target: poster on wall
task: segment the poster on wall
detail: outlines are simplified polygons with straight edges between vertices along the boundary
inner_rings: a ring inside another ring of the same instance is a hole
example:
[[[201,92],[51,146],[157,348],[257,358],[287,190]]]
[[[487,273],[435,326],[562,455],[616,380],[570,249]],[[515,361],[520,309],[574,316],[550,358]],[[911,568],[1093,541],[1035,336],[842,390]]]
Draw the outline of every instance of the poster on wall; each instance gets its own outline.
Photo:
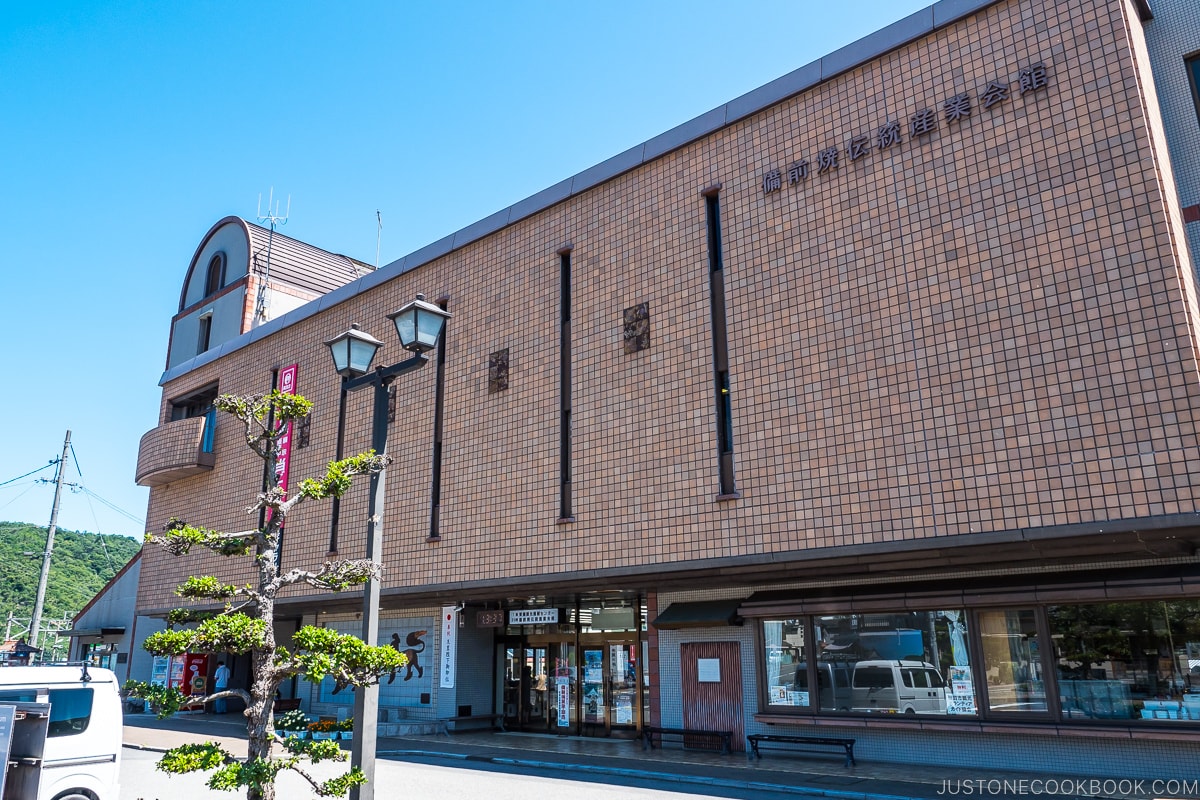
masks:
[[[703,683],[721,683],[720,659],[716,658],[699,658],[697,661],[697,681]]]
[[[457,620],[458,610],[457,606],[442,606],[440,676],[440,688],[454,688],[455,684],[457,632]]]
[[[633,716],[632,697],[623,693],[615,698],[615,724],[633,724]]]
[[[385,619],[380,622],[379,645],[391,647],[405,656],[406,664],[380,677],[379,706],[392,708],[430,706],[432,699],[435,667],[432,661],[432,641],[438,621],[433,616],[403,619]],[[318,703],[353,704],[355,694],[350,688],[338,685],[332,677],[327,677],[319,684]],[[343,621],[327,625],[341,633],[357,635],[361,632],[361,623],[354,621]]]
[[[970,668],[965,666],[949,666],[949,692],[946,698],[946,714],[951,715],[959,714],[968,715],[975,715],[977,711],[974,688]]]

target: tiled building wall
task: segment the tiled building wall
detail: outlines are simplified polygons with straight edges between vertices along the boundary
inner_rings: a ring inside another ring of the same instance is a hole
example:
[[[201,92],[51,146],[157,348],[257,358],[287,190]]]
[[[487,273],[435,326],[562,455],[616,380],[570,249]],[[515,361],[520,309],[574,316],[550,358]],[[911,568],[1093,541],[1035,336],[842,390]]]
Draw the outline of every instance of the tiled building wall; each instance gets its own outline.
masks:
[[[1189,210],[1187,228],[1193,265],[1200,261],[1200,112],[1185,69],[1185,58],[1200,56],[1200,19],[1194,12],[1194,4],[1188,0],[1155,0],[1150,4],[1155,18],[1145,26],[1145,35],[1154,72],[1158,98],[1169,144],[1170,159],[1174,170],[1180,205]]]
[[[1192,329],[1194,280],[1181,276],[1139,92],[1139,73],[1121,3],[1045,2],[1003,2],[819,86],[188,373],[167,385],[163,402],[219,379],[222,391],[266,391],[271,368],[300,363],[299,391],[317,402],[308,447],[292,452],[295,479],[318,472],[334,452],[338,385],[323,343],[355,322],[385,341],[380,363],[403,358],[384,316],[420,292],[449,303],[440,543],[428,544],[434,369],[430,367],[397,381],[400,409],[391,429],[384,560],[388,587],[445,586],[588,571],[592,574],[694,560],[926,539],[1198,510],[1197,444],[1193,410],[1200,406]],[[254,524],[244,513],[262,477],[227,417],[218,428],[216,470],[151,492],[150,525],[172,516],[235,531]],[[720,183],[739,499],[718,503],[704,189]],[[558,248],[572,244],[573,457],[576,523],[558,524]],[[308,503],[288,519],[284,565],[317,565],[328,556],[329,504]],[[139,604],[145,609],[171,605],[168,591],[184,573],[230,567],[199,556],[181,568],[148,551]],[[364,480],[342,502],[338,550],[344,558],[362,555],[366,504]],[[630,355],[622,347],[622,311],[648,303],[651,347]],[[348,400],[347,453],[368,447],[370,398],[363,392]],[[488,355],[508,348],[509,389],[488,393]],[[1018,76],[1042,63],[1047,84],[1021,94]],[[964,93],[971,113],[950,121],[942,104]],[[992,82],[1009,84],[1009,97],[985,109],[983,96]],[[874,135],[891,121],[899,122],[900,141],[885,148]],[[807,179],[791,185],[786,170],[804,157],[812,163]],[[909,121],[929,108],[935,128],[917,136]],[[773,168],[784,171],[781,190],[763,193],[763,180]],[[833,146],[838,165],[819,172],[818,153]]]

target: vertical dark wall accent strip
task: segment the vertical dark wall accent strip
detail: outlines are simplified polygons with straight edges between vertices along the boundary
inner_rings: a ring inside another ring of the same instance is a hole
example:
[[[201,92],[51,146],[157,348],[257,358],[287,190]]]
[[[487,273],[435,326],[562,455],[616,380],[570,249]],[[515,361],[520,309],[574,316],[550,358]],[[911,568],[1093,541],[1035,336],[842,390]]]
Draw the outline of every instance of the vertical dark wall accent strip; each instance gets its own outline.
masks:
[[[728,352],[726,311],[724,287],[719,195],[715,189],[705,192],[708,257],[710,291],[714,377],[714,401],[718,448],[719,496],[731,496],[736,494],[734,463],[732,410]]]
[[[559,250],[560,262],[560,511],[559,518],[565,520],[573,518],[572,495],[571,444],[571,416],[572,412],[571,393],[571,247]]]
[[[446,343],[449,326],[445,326],[438,343],[436,369],[434,431],[431,496],[431,510],[429,540],[440,540],[440,505],[443,441],[444,395],[445,377]],[[448,310],[449,298],[443,297],[436,302],[443,311]]]
[[[342,377],[340,382],[339,391],[338,422],[336,440],[335,460],[339,461],[344,457],[345,421],[345,407],[348,393],[345,386],[349,378]],[[335,496],[332,501],[330,531],[328,550],[329,554],[335,554],[338,549],[338,528],[340,516],[340,497]]]

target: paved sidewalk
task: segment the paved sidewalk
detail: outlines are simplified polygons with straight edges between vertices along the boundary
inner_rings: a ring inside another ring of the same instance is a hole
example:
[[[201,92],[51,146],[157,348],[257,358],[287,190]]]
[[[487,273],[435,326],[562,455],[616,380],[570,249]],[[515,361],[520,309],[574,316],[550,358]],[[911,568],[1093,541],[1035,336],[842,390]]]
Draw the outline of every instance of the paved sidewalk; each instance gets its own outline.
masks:
[[[640,741],[491,732],[379,739],[377,755],[380,759],[431,761],[441,759],[462,762],[487,762],[517,767],[530,772],[564,771],[661,779],[686,785],[753,789],[843,800],[943,800],[948,795],[976,795],[992,797],[1013,797],[1034,793],[1016,788],[1047,776],[1025,773],[866,762],[847,768],[841,755],[765,752],[761,760],[749,760],[743,752],[726,755],[671,746],[643,752]],[[124,746],[159,751],[186,743],[216,741],[237,756],[245,749],[244,721],[240,715],[182,715],[159,721],[153,715],[133,714],[125,717]]]

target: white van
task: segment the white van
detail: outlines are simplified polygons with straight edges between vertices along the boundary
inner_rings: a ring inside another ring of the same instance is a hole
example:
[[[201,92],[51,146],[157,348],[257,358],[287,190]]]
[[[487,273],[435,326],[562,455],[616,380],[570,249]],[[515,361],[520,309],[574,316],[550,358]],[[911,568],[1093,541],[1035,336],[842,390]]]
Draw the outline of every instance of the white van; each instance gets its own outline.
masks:
[[[39,703],[50,706],[42,759],[37,800],[119,800],[119,771],[123,733],[123,719],[117,677],[109,670],[78,665],[0,667],[0,705]]]
[[[852,682],[853,711],[873,713],[946,714],[945,684],[939,672],[928,662],[909,660],[869,660],[856,662]]]

